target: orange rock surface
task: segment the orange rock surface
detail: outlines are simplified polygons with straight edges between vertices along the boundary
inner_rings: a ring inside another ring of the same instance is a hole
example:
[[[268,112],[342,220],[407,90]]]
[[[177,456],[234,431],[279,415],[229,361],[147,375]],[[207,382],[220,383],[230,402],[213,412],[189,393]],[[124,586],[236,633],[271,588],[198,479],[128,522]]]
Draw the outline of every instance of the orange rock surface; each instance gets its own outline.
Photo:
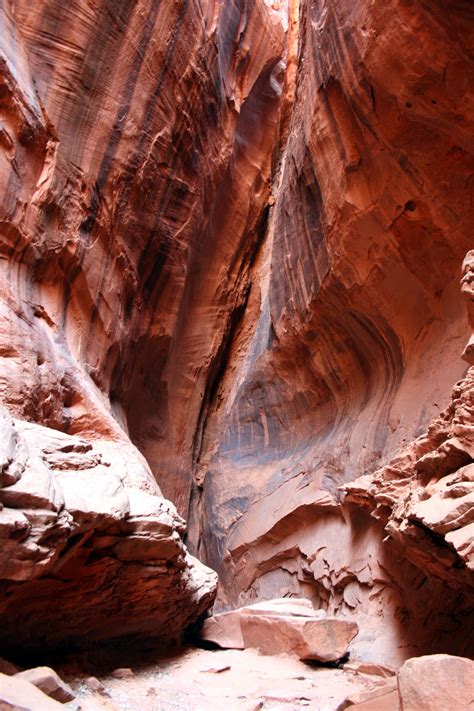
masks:
[[[358,505],[341,505],[340,487],[387,464],[421,435],[449,402],[452,385],[467,373],[461,355],[468,336],[465,307],[459,291],[461,264],[473,242],[472,185],[472,66],[465,53],[473,35],[473,17],[464,3],[411,3],[395,0],[385,3],[337,2],[302,2],[295,8],[288,38],[297,58],[292,102],[279,168],[275,174],[267,235],[255,273],[250,303],[237,334],[206,423],[200,469],[202,474],[200,555],[220,572],[222,606],[238,606],[262,597],[303,594],[332,613],[356,617],[360,631],[353,648],[364,658],[399,663],[408,655],[435,651],[470,652],[472,578],[467,566],[472,508],[467,499],[456,499],[463,517],[461,535],[456,521],[444,547],[433,541],[435,564],[425,566],[428,550],[407,540],[404,548]],[[468,430],[474,422],[468,393],[461,405]],[[415,480],[416,498],[423,498],[426,482]],[[469,469],[460,476],[459,496]],[[417,537],[430,537],[429,531],[418,530]]]
[[[467,656],[472,569],[472,370],[472,350],[459,283],[464,258],[463,292],[472,329],[472,272],[473,68],[468,55],[474,32],[472,9],[462,0],[442,1],[194,0],[8,1],[1,7],[0,115],[0,621],[6,645],[80,644],[121,635],[154,634],[171,640],[212,605],[217,577],[185,549],[219,573],[218,610],[282,596],[306,597],[331,614],[358,620],[360,632],[352,649],[366,661],[398,664],[411,655],[442,651]]]

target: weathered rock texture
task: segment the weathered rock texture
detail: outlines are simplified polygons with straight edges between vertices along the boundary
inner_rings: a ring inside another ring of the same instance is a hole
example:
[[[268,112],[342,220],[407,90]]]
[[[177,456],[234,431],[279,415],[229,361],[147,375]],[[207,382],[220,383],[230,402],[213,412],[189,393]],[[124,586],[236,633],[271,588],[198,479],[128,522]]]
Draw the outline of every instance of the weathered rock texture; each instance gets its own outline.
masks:
[[[212,616],[205,620],[199,633],[203,640],[212,642],[223,648],[240,649],[255,648],[267,655],[292,654],[304,660],[317,660],[325,663],[338,661],[346,655],[350,644],[359,630],[354,622],[327,617],[323,610],[315,611],[309,600],[300,599],[293,601],[283,598],[257,604]]]
[[[462,293],[466,300],[468,313],[469,323],[471,331],[471,335],[465,348],[462,356],[470,365],[474,365],[474,250],[470,250],[467,254],[463,263],[463,274],[461,282]]]
[[[141,632],[171,634],[198,615],[211,601],[215,578],[188,560],[178,534],[185,530],[173,511],[158,498],[160,491],[132,439],[147,457],[156,475],[172,472],[173,488],[164,486],[185,512],[189,494],[194,432],[198,427],[202,394],[211,384],[224,337],[248,297],[248,271],[261,241],[261,213],[268,194],[282,71],[283,33],[279,17],[258,2],[252,9],[222,3],[78,2],[67,5],[48,2],[5,2],[2,7],[1,106],[2,111],[0,285],[2,303],[0,329],[0,392],[26,454],[16,451],[15,433],[6,442],[6,458],[2,466],[4,533],[8,542],[8,555],[2,581],[2,627],[6,644]],[[135,512],[129,488],[145,490],[150,499]],[[148,526],[160,541],[137,539]]]
[[[38,688],[51,698],[63,703],[73,700],[75,696],[70,688],[59,676],[54,670],[48,667],[38,667],[26,670],[15,675],[15,678],[26,680]]]
[[[402,667],[398,675],[398,686],[402,711],[436,711],[440,709],[451,711],[472,706],[474,699],[474,664],[471,660],[464,658],[439,654],[410,659]]]
[[[265,0],[89,1],[5,1],[2,6],[1,84],[0,331],[0,393],[11,434],[2,467],[5,531],[14,578],[1,602],[9,640],[20,624],[24,641],[149,631],[173,618],[177,628],[199,614],[212,598],[213,576],[188,559],[179,536],[184,530],[173,508],[162,502],[157,484],[187,520],[190,549],[220,572],[222,605],[237,606],[258,598],[303,594],[330,611],[360,617],[359,651],[369,657],[398,659],[429,650],[466,652],[469,523],[465,510],[469,473],[465,456],[430,483],[403,469],[413,499],[405,511],[389,503],[375,520],[367,499],[341,507],[339,487],[383,467],[420,435],[447,404],[452,384],[464,376],[465,311],[458,290],[460,264],[472,243],[473,96],[466,91],[473,76],[468,51],[473,33],[472,8],[463,0],[442,1]],[[457,434],[450,414],[441,416],[438,439],[426,443],[431,452]],[[41,616],[52,593],[64,602],[50,620],[64,616],[64,625],[47,624]],[[421,535],[440,547],[439,559],[420,544]],[[136,592],[129,614],[120,602]],[[149,505],[135,509],[134,500],[146,495]],[[93,492],[99,480],[108,505]],[[444,514],[430,517],[433,502]]]
[[[52,699],[27,680],[16,677],[10,677],[0,674],[0,702],[2,711],[59,711],[63,708],[62,704]]]
[[[420,568],[441,579],[474,592],[474,466],[472,462],[474,455],[474,369],[470,368],[467,377],[455,387],[451,404],[430,426],[427,434],[419,438],[404,452],[372,476],[368,475],[345,487],[348,493],[347,500],[369,508],[373,517],[383,521],[387,533],[403,550],[404,556]]]
[[[428,551],[421,544],[411,551],[386,538],[385,523],[368,515],[356,504],[340,508],[338,487],[385,464],[422,433],[449,401],[451,387],[467,370],[460,357],[467,335],[465,309],[459,294],[460,266],[472,242],[473,104],[467,87],[473,78],[467,51],[474,29],[472,9],[461,3],[308,1],[293,5],[293,49],[297,55],[294,100],[280,166],[275,177],[267,234],[254,279],[256,285],[224,373],[206,422],[198,477],[203,478],[200,552],[221,574],[223,605],[240,605],[261,596],[304,594],[333,613],[357,615],[361,630],[354,646],[363,657],[400,661],[408,655],[438,650],[466,654],[469,646],[468,549],[470,514],[465,509],[468,482],[469,469],[459,473],[457,489],[445,503],[453,530],[446,529],[447,543],[433,541],[440,533],[420,529],[417,535],[432,540],[434,564],[424,567]],[[414,481],[415,497],[424,499],[426,481]],[[429,495],[443,498],[443,491],[429,490]]]
[[[148,470],[136,453],[134,457],[111,442],[95,440],[93,444],[84,439],[20,420],[13,420],[0,410],[0,435],[3,447],[2,486],[0,493],[0,616],[3,646],[17,651],[54,644],[90,645],[97,640],[144,634],[168,641],[179,637],[183,629],[205,611],[214,599],[216,576],[187,553],[183,543],[184,523],[172,505],[157,494],[127,486],[127,480],[136,475],[137,485]]]

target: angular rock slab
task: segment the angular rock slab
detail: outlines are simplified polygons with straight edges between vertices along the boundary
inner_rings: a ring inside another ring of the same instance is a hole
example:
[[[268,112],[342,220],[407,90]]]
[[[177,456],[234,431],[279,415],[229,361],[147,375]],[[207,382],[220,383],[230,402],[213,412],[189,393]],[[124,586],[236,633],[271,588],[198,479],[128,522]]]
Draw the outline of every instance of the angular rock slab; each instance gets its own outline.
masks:
[[[272,600],[262,602],[227,612],[221,613],[205,619],[200,632],[202,639],[217,644],[222,648],[243,649],[247,646],[244,641],[240,622],[242,615],[258,615],[299,616],[316,618],[325,617],[326,613],[322,610],[314,610],[312,603],[304,598],[293,599],[283,598],[277,598]]]
[[[381,695],[360,703],[352,704],[348,706],[342,704],[336,711],[343,711],[347,708],[353,711],[400,711],[399,696],[397,691],[393,691],[386,694]]]
[[[245,647],[240,621],[239,611],[219,614],[208,618],[204,620],[200,633],[201,638],[206,641],[213,643],[224,649],[244,649]]]
[[[65,703],[75,698],[75,696],[71,689],[59,676],[52,668],[43,666],[29,669],[19,672],[15,676],[16,679],[22,679],[28,681],[48,696],[62,703]]]
[[[224,648],[242,649],[251,647],[259,649],[262,653],[268,655],[286,653],[293,654],[304,660],[317,660],[323,662],[332,662],[344,657],[352,640],[357,634],[358,628],[356,623],[329,617],[321,610],[314,610],[310,602],[305,600],[277,599],[214,616],[204,621],[201,631],[202,639],[212,642]]]
[[[356,691],[349,696],[338,706],[337,711],[345,711],[345,709],[360,709],[360,711],[393,711],[398,711],[399,707],[399,698],[396,678],[390,677],[376,683],[370,688]]]
[[[412,658],[406,661],[399,671],[398,683],[402,711],[460,711],[474,708],[474,662],[466,658],[442,654],[437,654]]]
[[[10,677],[0,673],[0,710],[5,711],[56,711],[63,708],[62,704],[50,698],[27,680],[16,677]]]
[[[295,654],[302,660],[316,660],[322,662],[335,662],[346,655],[350,643],[358,633],[358,628],[356,623],[331,617],[320,619],[293,617],[242,615],[241,622],[241,627],[246,647],[255,647],[266,655],[285,653]]]

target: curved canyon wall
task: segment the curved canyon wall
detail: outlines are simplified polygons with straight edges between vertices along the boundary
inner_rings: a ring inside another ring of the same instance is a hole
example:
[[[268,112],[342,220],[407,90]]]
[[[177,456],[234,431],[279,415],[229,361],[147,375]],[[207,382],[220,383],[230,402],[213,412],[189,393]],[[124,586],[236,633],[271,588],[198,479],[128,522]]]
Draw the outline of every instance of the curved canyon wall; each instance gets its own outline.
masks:
[[[466,635],[452,630],[466,630],[469,603],[459,591],[466,591],[465,561],[438,545],[439,558],[460,575],[424,567],[424,556],[407,555],[405,547],[399,548],[374,519],[357,506],[341,506],[338,487],[380,467],[422,433],[449,401],[451,387],[467,370],[461,356],[468,332],[459,286],[462,259],[472,243],[472,94],[472,65],[468,57],[473,34],[473,12],[464,3],[301,2],[292,19],[298,39],[294,100],[279,169],[275,175],[267,235],[253,283],[253,302],[234,341],[229,369],[223,376],[206,424],[201,495],[201,556],[220,572],[223,607],[277,594],[302,594],[340,614],[356,614],[362,631],[355,644],[363,654],[395,659],[426,650],[465,649]]]
[[[469,332],[459,289],[460,265],[472,242],[472,65],[468,56],[474,28],[472,9],[464,2],[270,0],[72,1],[13,2],[2,5],[0,285],[0,395],[4,406],[0,530],[8,543],[2,577],[1,619],[13,642],[20,614],[26,645],[47,639],[52,620],[60,623],[58,637],[83,641],[116,634],[161,633],[175,619],[171,637],[211,605],[216,586],[213,574],[188,555],[182,542],[220,574],[219,604],[224,607],[279,595],[305,595],[321,606],[360,619],[359,652],[371,658],[399,659],[421,651],[467,652],[460,630],[467,620],[466,541],[437,540],[440,563],[426,567],[417,542],[396,533],[406,514],[392,515],[391,503],[374,517],[374,491],[387,477],[378,473],[369,482],[348,484],[389,464],[439,416],[450,430],[453,414],[440,415],[466,366],[460,357]],[[64,598],[64,610],[85,608],[75,623],[42,614],[51,591]],[[426,483],[408,466],[422,455],[417,443],[397,475],[422,491]],[[112,579],[123,578],[112,626],[106,624]],[[135,622],[124,605],[139,575]],[[442,473],[449,476],[472,461],[462,457]],[[424,454],[444,442],[441,435],[425,445]]]
[[[2,114],[0,280],[0,388],[2,401],[1,504],[1,617],[4,644],[42,646],[46,641],[88,643],[99,638],[140,633],[173,638],[210,605],[215,594],[216,575],[189,557],[183,545],[184,523],[172,505],[162,499],[156,478],[182,511],[187,512],[192,476],[192,452],[204,391],[210,388],[217,362],[236,313],[245,306],[249,287],[248,271],[261,240],[261,213],[268,196],[282,90],[284,35],[280,16],[260,3],[174,2],[44,2],[4,2],[2,8],[1,105]]]

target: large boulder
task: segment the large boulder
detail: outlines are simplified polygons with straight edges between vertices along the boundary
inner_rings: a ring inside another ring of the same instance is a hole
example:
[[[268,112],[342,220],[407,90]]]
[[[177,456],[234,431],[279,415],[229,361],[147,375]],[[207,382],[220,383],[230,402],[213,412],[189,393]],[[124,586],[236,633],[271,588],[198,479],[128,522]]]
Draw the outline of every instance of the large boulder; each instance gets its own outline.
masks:
[[[4,648],[69,644],[86,646],[98,641],[124,636],[154,636],[166,641],[179,637],[184,628],[199,617],[213,601],[217,582],[216,574],[188,554],[182,539],[185,527],[174,506],[163,498],[139,452],[129,444],[96,439],[91,441],[13,418],[0,409],[0,434],[6,431],[8,450],[4,453],[3,486],[0,490],[0,623]]]
[[[350,642],[358,633],[357,623],[330,617],[319,619],[285,616],[264,616],[242,615],[241,626],[246,647],[255,647],[265,654],[291,653],[296,655],[303,660],[317,660],[321,662],[334,662],[344,657],[347,653]]]
[[[0,673],[0,707],[1,711],[57,711],[63,708],[62,704],[50,698],[34,685],[25,679],[15,677],[11,677]]]
[[[323,662],[334,662],[345,656],[351,641],[357,635],[358,629],[356,623],[327,616],[323,610],[314,610],[309,600],[297,600],[277,599],[216,615],[205,620],[201,630],[202,639],[216,644],[221,647],[241,649],[251,647],[259,649],[262,653],[270,655],[284,653],[293,654],[304,660],[317,660]]]
[[[202,639],[217,644],[223,648],[242,649],[251,645],[245,644],[241,624],[242,617],[247,615],[256,616],[271,616],[309,617],[314,618],[325,617],[326,613],[322,610],[315,610],[309,600],[280,598],[259,603],[227,612],[217,614],[208,618],[204,621],[200,632]]]
[[[398,678],[399,691],[402,711],[459,711],[474,708],[474,662],[469,659],[445,654],[437,654],[412,658],[406,661],[399,671]]]
[[[75,696],[71,689],[59,676],[52,668],[43,666],[33,668],[20,672],[15,675],[15,679],[23,679],[29,682],[35,686],[50,697],[62,703],[65,703],[75,698]]]

